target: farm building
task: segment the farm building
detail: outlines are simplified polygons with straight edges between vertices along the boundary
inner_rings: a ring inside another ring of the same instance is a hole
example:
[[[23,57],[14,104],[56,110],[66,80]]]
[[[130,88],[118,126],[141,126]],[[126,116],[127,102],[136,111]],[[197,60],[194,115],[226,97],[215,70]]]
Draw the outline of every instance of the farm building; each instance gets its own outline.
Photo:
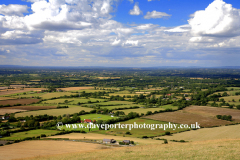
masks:
[[[10,85],[11,88],[24,88],[28,86],[25,85]]]
[[[126,144],[130,144],[130,140],[123,140],[122,142]]]
[[[103,139],[103,143],[115,143],[116,141],[117,140],[111,139]]]
[[[8,89],[8,87],[0,87],[0,90]]]
[[[4,116],[0,119],[7,120],[11,117],[9,116]]]
[[[90,119],[84,119],[84,123],[91,123],[93,121]]]

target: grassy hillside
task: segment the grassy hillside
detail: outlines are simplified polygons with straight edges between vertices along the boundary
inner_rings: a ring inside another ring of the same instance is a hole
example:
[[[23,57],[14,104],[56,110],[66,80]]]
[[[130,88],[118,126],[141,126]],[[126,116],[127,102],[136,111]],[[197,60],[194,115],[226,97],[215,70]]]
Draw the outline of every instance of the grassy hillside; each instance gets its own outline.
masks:
[[[210,128],[205,128],[197,130],[192,130],[187,132],[177,133],[179,134],[174,134],[171,136],[165,136],[159,138],[162,138],[170,140],[176,140],[195,141],[203,141],[207,140],[224,139],[235,139],[239,138],[240,140],[240,125],[231,125],[229,126],[225,126]]]
[[[91,160],[95,159],[102,160],[106,160],[110,159],[119,160],[125,159],[126,160],[142,160],[149,159],[153,160],[166,159],[176,159],[180,160],[193,159],[199,160],[206,159],[217,159],[215,160],[224,159],[228,159],[235,160],[239,159],[240,151],[239,149],[240,145],[240,139],[233,140],[216,140],[203,142],[181,143],[162,144],[131,147],[124,147],[112,149],[103,149],[92,152],[73,153],[42,157],[30,158],[36,160],[64,160],[66,159],[77,160],[81,158],[83,160]]]

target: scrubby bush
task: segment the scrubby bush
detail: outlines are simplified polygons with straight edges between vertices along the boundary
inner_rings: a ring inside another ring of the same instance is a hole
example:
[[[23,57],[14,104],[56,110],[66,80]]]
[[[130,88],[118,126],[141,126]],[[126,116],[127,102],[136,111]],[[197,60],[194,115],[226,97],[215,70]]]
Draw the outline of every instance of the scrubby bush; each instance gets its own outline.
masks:
[[[46,135],[45,134],[41,134],[41,137],[46,137]]]
[[[164,144],[168,144],[168,142],[165,138],[164,143]]]
[[[124,134],[130,135],[132,134],[128,131]]]
[[[171,135],[171,134],[168,130],[167,132],[166,130],[165,135]]]

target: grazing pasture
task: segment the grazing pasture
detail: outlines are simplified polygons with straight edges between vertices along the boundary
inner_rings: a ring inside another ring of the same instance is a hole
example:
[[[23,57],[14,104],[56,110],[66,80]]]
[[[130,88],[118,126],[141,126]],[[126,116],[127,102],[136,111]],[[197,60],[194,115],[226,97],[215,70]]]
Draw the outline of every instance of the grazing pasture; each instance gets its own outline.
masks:
[[[103,102],[98,103],[88,104],[86,105],[102,105],[100,106],[108,105],[109,106],[114,105],[118,106],[117,105],[121,106],[122,105],[134,105],[132,106],[136,105],[132,102],[126,101],[107,101],[107,102]],[[106,100],[107,99],[102,99],[105,100],[106,101]]]
[[[110,110],[112,109],[119,108],[128,108],[136,106],[141,107],[145,107],[143,105],[133,104],[131,105],[124,105],[110,106],[101,106],[101,108],[106,108]]]
[[[53,92],[51,93],[47,93],[40,96],[42,99],[49,99],[55,97],[59,97],[63,96],[67,95],[65,96],[75,95],[73,93],[69,92]]]
[[[131,96],[131,97],[136,95],[139,96],[141,94],[129,94],[131,93],[127,94],[123,94],[115,93],[110,93],[109,96],[119,96],[124,97],[122,96],[128,97],[126,96]],[[142,95],[146,95],[148,94],[144,94]]]
[[[109,148],[109,147],[98,144],[80,142],[64,141],[41,140],[35,140],[33,141],[26,141],[18,143],[13,144],[11,145],[1,146],[0,153],[1,156],[0,159],[8,160],[13,159],[20,159],[20,158],[25,160],[30,157],[40,157],[39,155],[43,156],[52,155],[64,154],[72,153],[76,152],[81,153],[92,151],[104,148]]]
[[[82,115],[80,116],[81,120],[87,119],[91,119],[92,121],[94,120],[98,121],[96,120],[103,120],[114,119],[118,117],[112,117],[108,115],[96,114],[88,114],[86,115]]]
[[[33,130],[22,132],[12,133],[10,137],[6,137],[0,138],[0,140],[18,140],[28,137],[40,136],[41,134],[45,134],[46,136],[50,136],[51,134],[55,134],[61,131],[52,130],[36,129],[38,130]]]
[[[130,109],[120,110],[123,111],[126,115],[131,112],[135,112],[141,114],[141,113],[145,114],[149,111],[153,112],[156,111],[168,109],[172,109],[175,110],[179,107],[170,105],[164,105],[166,106],[162,106],[154,108],[142,108]]]
[[[0,101],[0,105],[9,105],[7,104],[11,105],[18,104],[23,104],[21,105],[26,104],[30,104],[34,102],[35,102],[35,103],[40,101],[40,99],[14,99],[12,100],[8,100]]]
[[[64,98],[62,99],[57,99],[44,101],[43,103],[56,104],[61,103],[65,103],[66,99],[68,102],[66,103],[71,104],[78,104],[79,102],[82,103],[88,103],[89,101],[94,102],[100,101],[99,102],[106,100],[105,99],[101,99],[89,98],[90,99],[84,98]]]

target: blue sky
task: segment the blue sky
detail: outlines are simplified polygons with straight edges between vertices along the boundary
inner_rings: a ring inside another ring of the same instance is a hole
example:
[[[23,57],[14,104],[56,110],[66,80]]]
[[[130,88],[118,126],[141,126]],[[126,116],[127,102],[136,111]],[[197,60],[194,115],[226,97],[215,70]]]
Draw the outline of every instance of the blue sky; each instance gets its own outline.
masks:
[[[206,67],[221,66],[239,66],[238,58],[240,60],[240,3],[236,0],[165,0],[73,0],[1,0],[0,5],[0,65],[54,66],[97,66],[120,67],[143,67],[166,66],[202,66]]]

